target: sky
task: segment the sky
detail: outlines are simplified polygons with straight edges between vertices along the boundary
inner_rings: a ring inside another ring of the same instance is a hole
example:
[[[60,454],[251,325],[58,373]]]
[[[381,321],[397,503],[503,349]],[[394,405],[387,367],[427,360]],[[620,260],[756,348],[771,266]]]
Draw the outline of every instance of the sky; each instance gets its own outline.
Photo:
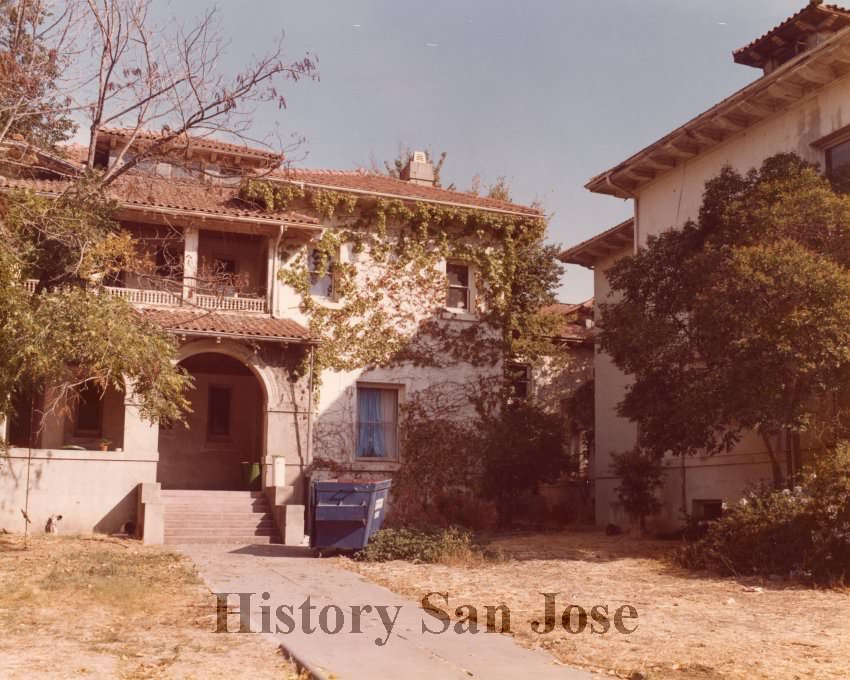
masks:
[[[758,77],[761,71],[732,63],[731,53],[802,8],[807,0],[299,0],[221,0],[218,4],[221,27],[229,42],[222,68],[234,69],[267,49],[283,30],[287,55],[294,61],[309,51],[318,58],[320,80],[286,84],[286,110],[258,108],[254,128],[258,139],[275,130],[305,138],[297,156],[302,167],[353,169],[396,157],[401,146],[448,153],[441,180],[466,190],[477,173],[485,185],[504,175],[516,203],[540,201],[550,217],[550,240],[567,248],[631,216],[632,202],[589,193],[583,186],[589,178],[616,164]],[[592,272],[569,265],[558,294],[563,301],[581,301],[592,296]],[[155,0],[158,10],[186,21],[217,4],[206,0]]]

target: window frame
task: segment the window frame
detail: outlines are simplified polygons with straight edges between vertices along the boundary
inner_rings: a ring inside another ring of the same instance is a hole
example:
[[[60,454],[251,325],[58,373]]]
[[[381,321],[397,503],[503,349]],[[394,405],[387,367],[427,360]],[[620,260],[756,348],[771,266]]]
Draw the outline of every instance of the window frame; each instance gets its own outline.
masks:
[[[447,281],[445,304],[445,308],[453,313],[474,314],[475,302],[474,275],[472,267],[469,263],[461,260],[447,260],[445,264],[445,273]],[[449,278],[449,267],[462,267],[466,269],[466,286],[453,285]],[[452,290],[465,290],[466,296],[466,307],[451,306],[450,302],[450,294]]]
[[[355,463],[396,463],[400,462],[401,418],[401,409],[403,401],[404,386],[399,384],[365,382],[359,381],[355,384],[354,397],[354,445],[352,455]],[[360,416],[358,393],[362,389],[368,389],[395,393],[395,416],[394,429],[395,451],[382,457],[376,456],[358,456]]]
[[[513,369],[517,369],[517,376],[513,376],[507,377],[508,386],[512,388],[516,383],[522,383],[526,386],[524,395],[518,395],[513,393],[513,388],[509,398],[513,401],[519,402],[522,401],[528,401],[532,399],[534,394],[534,384],[532,366],[528,363],[518,360],[508,360],[506,363],[506,374]],[[523,370],[524,376],[519,377],[519,370]]]
[[[314,268],[315,264],[314,254],[320,250],[308,244],[307,248],[306,257],[307,270],[310,281],[310,294],[314,297],[327,301],[338,302],[336,266],[342,261],[339,250],[330,254],[327,271],[323,276],[319,277],[318,273]],[[318,285],[320,281],[328,279],[328,286],[329,290],[328,294],[322,294],[314,292],[313,287]]]

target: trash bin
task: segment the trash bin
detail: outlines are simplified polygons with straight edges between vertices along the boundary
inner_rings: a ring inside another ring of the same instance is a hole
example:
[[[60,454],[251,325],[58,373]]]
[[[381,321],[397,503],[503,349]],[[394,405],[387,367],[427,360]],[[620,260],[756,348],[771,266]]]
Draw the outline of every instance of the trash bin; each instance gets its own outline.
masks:
[[[386,511],[388,493],[392,480],[369,481],[351,480],[313,481],[311,497],[310,545],[317,553],[323,549],[356,550],[364,548],[373,534],[380,530]]]
[[[260,490],[260,482],[261,472],[259,463],[247,461],[241,461],[244,488],[247,490]]]

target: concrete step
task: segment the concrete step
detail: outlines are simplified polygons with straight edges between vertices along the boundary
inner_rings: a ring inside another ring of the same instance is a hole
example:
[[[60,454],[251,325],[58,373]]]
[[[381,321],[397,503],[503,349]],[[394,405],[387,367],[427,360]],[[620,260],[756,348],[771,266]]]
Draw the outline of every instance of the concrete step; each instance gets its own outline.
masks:
[[[268,506],[269,502],[268,498],[242,498],[238,499],[218,498],[200,498],[196,499],[186,498],[162,498],[162,504],[168,508],[258,508]]]
[[[272,517],[268,517],[237,519],[232,518],[211,520],[207,519],[194,519],[172,518],[166,517],[165,522],[165,530],[167,531],[172,528],[215,528],[219,527],[225,529],[233,528],[236,529],[249,529],[257,527],[276,527],[275,523]]]
[[[259,524],[274,524],[274,516],[269,512],[257,512],[233,514],[219,513],[191,513],[183,514],[166,512],[165,517],[165,526],[191,526],[195,527],[206,526],[212,527],[227,526],[235,526],[239,527],[250,526],[255,526]]]
[[[198,544],[240,545],[277,544],[283,543],[278,536],[250,536],[236,537],[224,536],[220,537],[198,536],[185,536],[175,537],[166,535],[163,542],[170,545],[179,544],[185,545]]]
[[[247,537],[266,536],[277,536],[278,533],[275,527],[259,528],[200,528],[196,527],[178,528],[165,527],[165,536],[174,538],[193,537],[205,537],[225,539],[235,538],[239,539]]]
[[[184,498],[188,497],[211,498],[262,498],[266,495],[261,491],[225,490],[179,490],[169,489],[161,491],[161,497],[166,498]]]

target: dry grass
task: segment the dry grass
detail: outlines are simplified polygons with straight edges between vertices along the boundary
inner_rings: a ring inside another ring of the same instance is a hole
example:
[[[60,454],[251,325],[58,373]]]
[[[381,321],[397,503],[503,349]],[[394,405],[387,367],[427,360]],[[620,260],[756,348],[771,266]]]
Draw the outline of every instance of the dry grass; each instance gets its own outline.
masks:
[[[362,563],[340,560],[346,567],[417,601],[430,591],[450,593],[450,607],[473,603],[482,615],[484,605],[507,604],[511,609],[513,634],[524,645],[545,647],[564,663],[625,677],[638,670],[652,679],[850,678],[850,596],[847,591],[826,591],[756,579],[724,579],[675,568],[667,558],[676,544],[625,537],[608,537],[596,531],[502,537],[491,546],[505,554],[505,560],[448,565],[417,565],[404,562]],[[638,628],[633,634],[572,634],[562,631],[539,637],[530,630],[530,621],[542,618],[542,592],[558,592],[561,608],[573,603],[589,609],[594,604],[608,604],[612,612],[621,605],[631,604],[639,611]]]
[[[188,678],[296,679],[295,667],[283,658],[272,643],[256,635],[215,634],[215,598],[204,588],[188,559],[161,547],[143,546],[137,542],[101,537],[36,536],[25,550],[21,537],[0,535],[0,628],[3,632],[0,660],[2,678],[64,678],[81,677],[135,679]]]

